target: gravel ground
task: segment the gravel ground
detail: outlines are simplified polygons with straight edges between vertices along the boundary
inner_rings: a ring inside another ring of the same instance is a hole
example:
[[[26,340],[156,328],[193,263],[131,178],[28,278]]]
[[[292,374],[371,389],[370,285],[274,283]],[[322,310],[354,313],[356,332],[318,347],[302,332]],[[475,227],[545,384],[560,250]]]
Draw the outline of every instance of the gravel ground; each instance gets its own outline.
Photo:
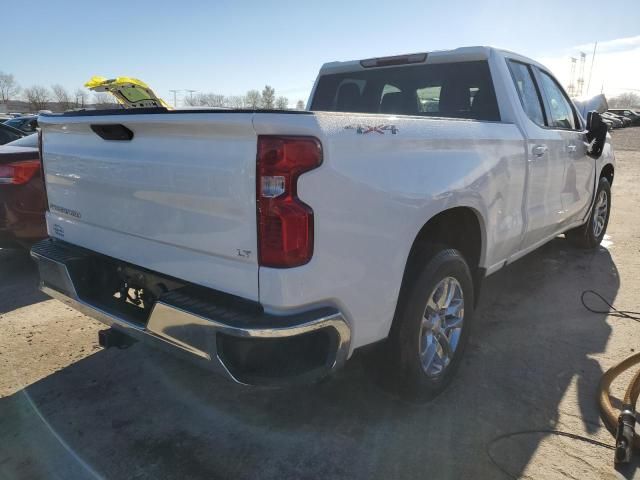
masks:
[[[594,395],[602,372],[640,346],[640,326],[629,320],[589,313],[579,303],[583,289],[596,289],[622,309],[640,310],[640,191],[640,128],[629,128],[612,134],[618,162],[613,190],[613,211],[604,248],[592,253],[573,250],[562,236],[486,281],[466,360],[456,380],[444,394],[426,406],[405,403],[377,388],[369,367],[372,354],[357,354],[341,372],[321,384],[291,389],[242,388],[140,343],[127,350],[101,350],[97,345],[98,323],[37,292],[37,274],[26,253],[0,250],[0,478],[178,478],[237,479],[360,478],[364,479],[471,478],[639,478],[637,462],[621,473],[613,470],[612,451],[583,442],[536,431],[561,430],[613,444],[599,419]]]

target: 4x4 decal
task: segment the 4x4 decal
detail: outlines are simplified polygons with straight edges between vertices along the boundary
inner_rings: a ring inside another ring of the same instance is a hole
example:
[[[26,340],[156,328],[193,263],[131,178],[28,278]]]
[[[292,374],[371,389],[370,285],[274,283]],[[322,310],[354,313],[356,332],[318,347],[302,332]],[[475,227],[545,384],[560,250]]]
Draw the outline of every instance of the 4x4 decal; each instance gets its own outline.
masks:
[[[382,125],[373,125],[358,124],[354,125],[348,125],[343,128],[350,130],[352,129],[356,131],[357,134],[366,134],[374,132],[374,133],[383,134],[387,131],[389,131],[394,135],[398,133],[399,129],[394,125],[380,124]]]

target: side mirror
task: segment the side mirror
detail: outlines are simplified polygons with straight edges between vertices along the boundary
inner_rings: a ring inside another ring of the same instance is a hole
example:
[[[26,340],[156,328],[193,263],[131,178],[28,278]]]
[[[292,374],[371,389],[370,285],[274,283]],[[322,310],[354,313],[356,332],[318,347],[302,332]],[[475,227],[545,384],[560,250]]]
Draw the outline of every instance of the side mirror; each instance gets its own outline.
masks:
[[[588,152],[589,156],[596,159],[601,156],[606,142],[607,126],[603,121],[601,116],[598,112],[592,111],[587,113],[587,133],[586,135],[587,141],[590,145]]]

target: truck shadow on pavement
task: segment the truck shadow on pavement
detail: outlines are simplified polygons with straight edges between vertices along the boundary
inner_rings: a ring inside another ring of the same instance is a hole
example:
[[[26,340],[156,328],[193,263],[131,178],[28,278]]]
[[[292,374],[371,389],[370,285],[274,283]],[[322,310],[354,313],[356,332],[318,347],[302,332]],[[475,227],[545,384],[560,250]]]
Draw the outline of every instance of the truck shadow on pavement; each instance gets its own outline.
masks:
[[[500,435],[517,431],[560,429],[593,436],[612,444],[600,423],[595,398],[601,367],[591,356],[603,352],[611,331],[605,315],[588,313],[579,302],[582,290],[593,289],[614,302],[619,286],[618,272],[607,249],[584,253],[573,249],[561,237],[486,280],[464,364],[449,390],[426,406],[407,403],[379,389],[371,370],[373,352],[358,354],[334,377],[315,385],[282,389],[248,388],[236,385],[138,343],[127,351],[103,350],[53,374],[0,401],[0,442],[6,446],[0,453],[0,474],[12,478],[45,477],[90,478],[97,474],[110,478],[280,478],[395,478],[505,478],[522,475],[536,452],[546,454],[540,445],[547,435],[533,434],[492,443]],[[611,470],[611,451],[595,448],[583,459],[568,439],[561,439],[547,451],[558,459],[534,477],[559,477],[552,465],[571,470],[573,464],[583,472],[593,468],[594,479]],[[577,401],[570,396],[567,391],[577,388]],[[504,471],[500,471],[487,455],[487,450]]]
[[[37,267],[31,259],[27,250],[0,249],[0,314],[22,307],[46,300],[49,298],[37,289],[38,282]]]

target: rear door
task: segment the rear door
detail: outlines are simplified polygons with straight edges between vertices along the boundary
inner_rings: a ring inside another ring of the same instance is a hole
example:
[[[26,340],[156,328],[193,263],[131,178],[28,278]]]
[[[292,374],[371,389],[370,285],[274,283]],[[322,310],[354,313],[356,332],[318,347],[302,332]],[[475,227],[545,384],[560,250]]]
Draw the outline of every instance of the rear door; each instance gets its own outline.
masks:
[[[527,226],[521,249],[529,248],[552,235],[563,218],[562,200],[560,195],[565,168],[563,149],[563,138],[559,133],[549,128],[542,95],[536,80],[532,66],[515,60],[508,60],[508,64],[522,107],[521,123],[526,139],[527,171],[527,183],[524,204]]]
[[[582,121],[566,93],[557,81],[547,72],[536,68],[537,75],[543,96],[548,117],[549,128],[557,134],[558,138],[554,143],[557,147],[554,153],[565,163],[565,170],[560,192],[562,208],[561,221],[561,226],[580,220],[586,213],[590,206],[594,184],[595,167],[593,161],[587,154],[586,132],[583,127]]]

